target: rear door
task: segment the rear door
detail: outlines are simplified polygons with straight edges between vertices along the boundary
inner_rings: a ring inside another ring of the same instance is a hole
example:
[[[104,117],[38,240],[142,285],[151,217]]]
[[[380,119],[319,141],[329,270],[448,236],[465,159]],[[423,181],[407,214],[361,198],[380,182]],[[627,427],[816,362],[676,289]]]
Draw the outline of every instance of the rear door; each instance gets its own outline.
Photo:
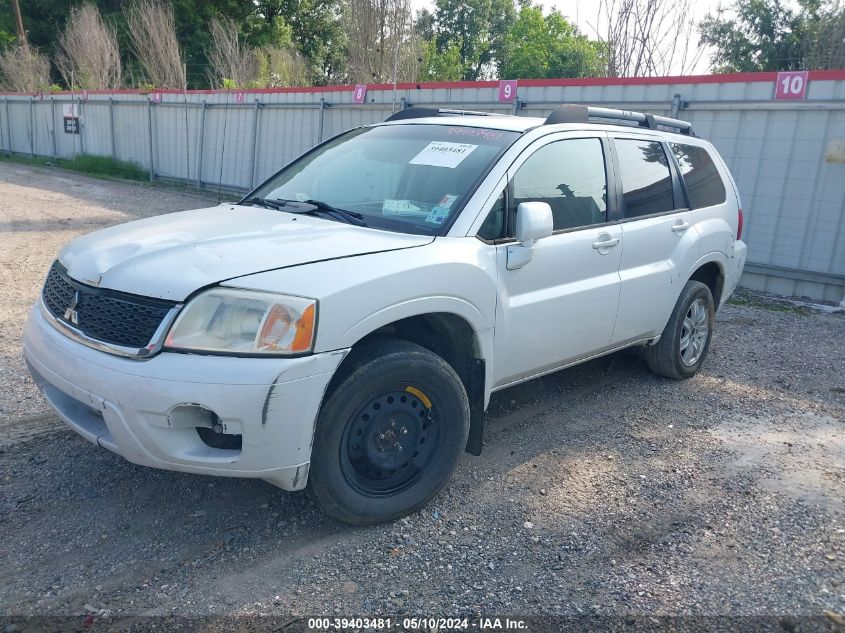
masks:
[[[623,133],[612,136],[617,180],[621,189],[620,222],[623,235],[623,247],[620,270],[620,300],[617,320],[613,335],[613,344],[621,344],[660,334],[670,315],[685,280],[680,278],[695,261],[697,252],[697,233],[686,205],[675,165],[664,142],[658,135],[629,135]]]

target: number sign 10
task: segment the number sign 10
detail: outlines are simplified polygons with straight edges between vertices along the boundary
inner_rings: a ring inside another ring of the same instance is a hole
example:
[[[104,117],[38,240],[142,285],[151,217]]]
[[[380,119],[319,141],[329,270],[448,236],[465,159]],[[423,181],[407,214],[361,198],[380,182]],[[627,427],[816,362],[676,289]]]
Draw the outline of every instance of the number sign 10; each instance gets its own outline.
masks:
[[[788,72],[779,72],[777,76],[775,92],[775,100],[805,100],[808,77],[808,71],[790,71]]]

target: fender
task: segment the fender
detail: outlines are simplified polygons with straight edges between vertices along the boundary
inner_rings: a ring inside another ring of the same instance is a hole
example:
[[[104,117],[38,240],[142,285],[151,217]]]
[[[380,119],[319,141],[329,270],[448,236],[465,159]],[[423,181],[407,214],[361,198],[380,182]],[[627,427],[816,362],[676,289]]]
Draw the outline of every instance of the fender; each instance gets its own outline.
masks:
[[[466,300],[456,296],[440,295],[413,298],[385,306],[347,328],[334,345],[341,348],[350,347],[369,334],[382,327],[399,320],[411,317],[434,313],[449,313],[463,318],[476,334],[490,328],[486,326],[484,314],[475,306]],[[490,350],[486,348],[487,342],[477,335],[475,348],[482,358],[487,358]]]
[[[689,268],[684,275],[684,283],[689,280],[694,272],[702,266],[709,263],[716,263],[719,267],[721,274],[725,276],[727,258],[723,252],[717,251],[711,251],[702,256],[693,264]]]

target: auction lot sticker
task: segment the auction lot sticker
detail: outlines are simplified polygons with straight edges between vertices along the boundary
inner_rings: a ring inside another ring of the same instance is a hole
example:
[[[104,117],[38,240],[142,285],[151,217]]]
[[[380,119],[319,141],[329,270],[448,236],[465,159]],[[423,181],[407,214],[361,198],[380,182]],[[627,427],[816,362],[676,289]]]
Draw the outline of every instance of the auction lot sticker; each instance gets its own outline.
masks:
[[[462,162],[478,145],[436,141],[430,143],[411,160],[409,164],[454,168]]]

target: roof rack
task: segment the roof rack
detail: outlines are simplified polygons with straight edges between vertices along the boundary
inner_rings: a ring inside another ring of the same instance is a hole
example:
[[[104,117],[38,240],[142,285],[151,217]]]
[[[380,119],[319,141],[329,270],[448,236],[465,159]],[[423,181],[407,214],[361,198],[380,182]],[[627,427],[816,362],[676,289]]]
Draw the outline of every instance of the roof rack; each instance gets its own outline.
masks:
[[[443,116],[502,116],[496,113],[456,109],[433,108],[417,107],[412,107],[397,111],[386,119],[386,122],[401,120]]]
[[[655,130],[659,127],[669,128],[683,134],[694,136],[691,123],[677,119],[646,113],[599,107],[570,104],[564,104],[557,108],[547,117],[545,124],[574,123],[586,123],[596,119],[602,119],[606,121],[593,121],[623,125],[633,123],[640,127]]]

